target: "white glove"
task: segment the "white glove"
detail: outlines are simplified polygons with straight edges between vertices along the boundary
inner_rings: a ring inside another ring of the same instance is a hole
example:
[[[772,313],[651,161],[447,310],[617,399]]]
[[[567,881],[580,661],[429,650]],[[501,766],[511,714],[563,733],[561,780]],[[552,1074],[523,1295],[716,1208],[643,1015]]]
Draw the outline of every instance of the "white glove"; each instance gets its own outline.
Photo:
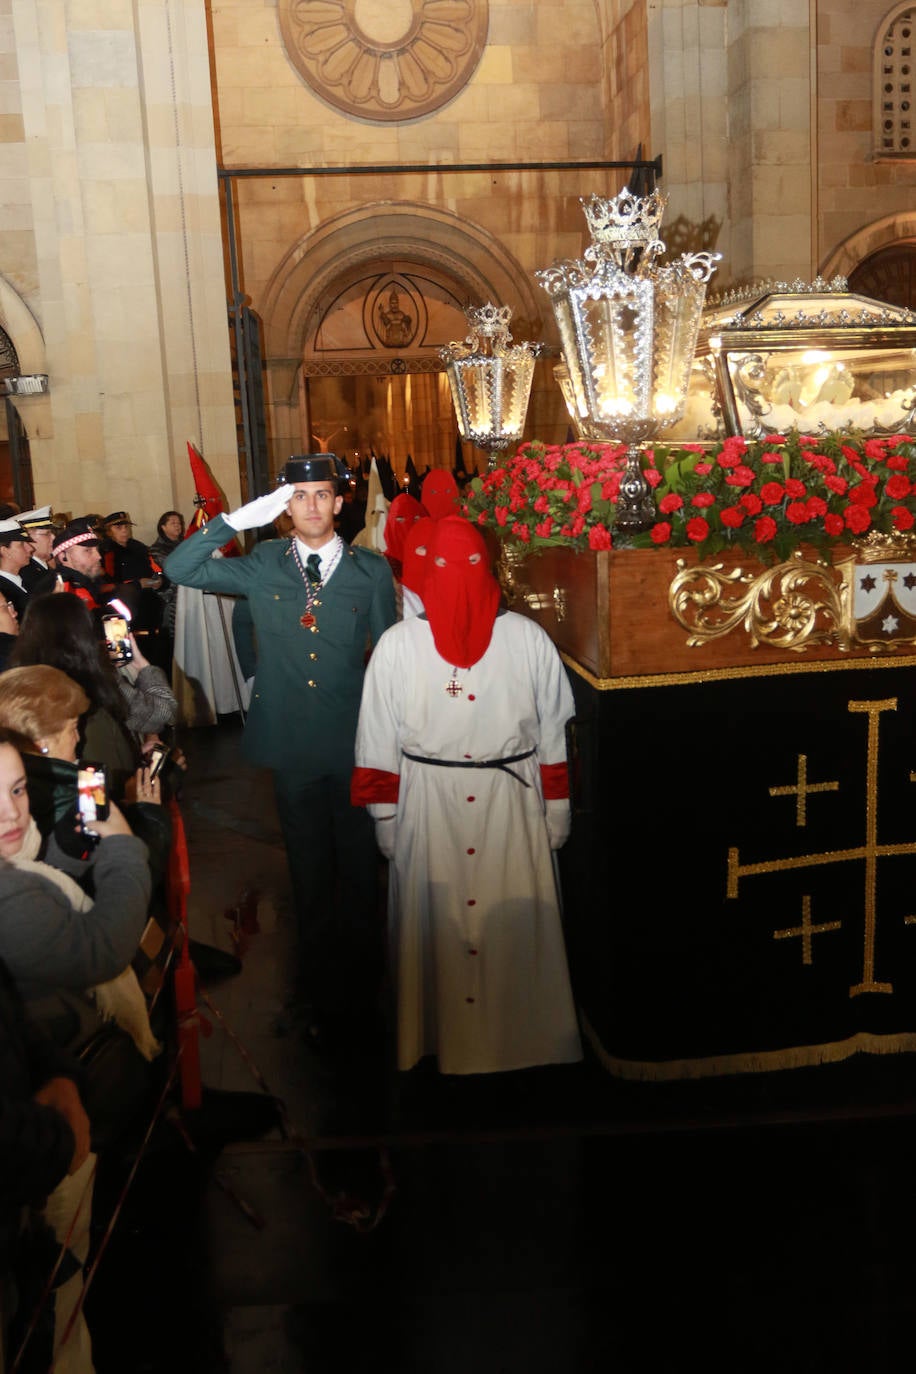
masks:
[[[223,518],[236,532],[257,528],[272,523],[276,518],[288,505],[294,489],[291,485],[286,484],[265,495],[256,498],[234,512],[225,514]]]
[[[375,820],[375,835],[377,845],[381,853],[387,860],[392,861],[395,856],[397,829],[397,823],[396,813]]]
[[[558,850],[563,846],[569,837],[571,825],[571,808],[568,799],[551,799],[545,801],[546,813],[545,817],[551,850]]]

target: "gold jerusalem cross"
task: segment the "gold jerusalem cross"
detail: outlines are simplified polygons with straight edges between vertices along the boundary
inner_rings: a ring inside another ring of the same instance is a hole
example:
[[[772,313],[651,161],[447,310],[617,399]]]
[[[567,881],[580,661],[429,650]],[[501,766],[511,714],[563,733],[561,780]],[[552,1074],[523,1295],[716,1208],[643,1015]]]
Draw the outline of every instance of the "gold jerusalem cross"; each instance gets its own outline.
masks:
[[[798,757],[796,785],[769,787],[769,796],[796,796],[796,827],[806,827],[807,796],[813,794],[838,790],[839,785],[837,781],[814,784],[809,784],[807,778],[807,756],[801,753]]]
[[[811,922],[811,898],[807,894],[802,897],[802,920],[800,926],[774,931],[773,938],[777,940],[797,937],[801,937],[802,943],[802,962],[806,965],[813,964],[812,943],[813,935],[841,929],[841,924],[839,920],[817,924]]]
[[[864,861],[864,954],[861,980],[849,988],[850,998],[865,993],[893,994],[893,983],[875,980],[875,959],[878,859],[916,854],[916,843],[879,844],[877,823],[878,805],[879,728],[881,713],[897,710],[897,698],[876,701],[848,701],[848,711],[868,716],[865,789],[866,805],[864,844],[847,848],[741,865],[737,846],[729,849],[727,871],[727,898],[737,899],[741,879],[764,874],[821,867],[838,863]],[[775,938],[787,938],[791,934],[800,934],[810,954],[810,938],[821,929],[810,924],[810,906],[807,917],[809,934],[805,936],[804,906],[802,927],[794,931],[774,932]],[[772,795],[795,793],[795,789],[770,789]],[[916,923],[906,917],[906,924]],[[807,792],[816,790],[808,785]]]

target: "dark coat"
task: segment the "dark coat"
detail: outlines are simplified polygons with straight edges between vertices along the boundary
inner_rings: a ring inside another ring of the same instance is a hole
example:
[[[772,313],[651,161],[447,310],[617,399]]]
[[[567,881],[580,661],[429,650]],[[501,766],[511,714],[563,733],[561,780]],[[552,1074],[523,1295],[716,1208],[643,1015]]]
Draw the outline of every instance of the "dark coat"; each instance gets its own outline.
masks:
[[[8,1265],[11,1242],[18,1229],[21,1206],[39,1201],[49,1194],[65,1176],[76,1147],[69,1123],[60,1113],[33,1100],[36,1091],[54,1077],[78,1077],[78,1069],[71,1059],[53,1046],[27,1016],[6,964],[0,961],[0,1151],[0,1275]]]
[[[219,516],[171,554],[165,570],[172,581],[192,587],[247,597],[257,643],[257,668],[244,741],[245,754],[256,763],[280,770],[294,771],[302,781],[334,774],[349,775],[353,762],[354,743],[367,650],[396,619],[394,588],[387,562],[375,553],[345,546],[340,562],[320,596],[321,606],[316,608],[317,633],[304,628],[299,621],[306,608],[306,590],[287,538],[262,542],[247,557],[212,559],[211,554],[230,538],[233,529]]]

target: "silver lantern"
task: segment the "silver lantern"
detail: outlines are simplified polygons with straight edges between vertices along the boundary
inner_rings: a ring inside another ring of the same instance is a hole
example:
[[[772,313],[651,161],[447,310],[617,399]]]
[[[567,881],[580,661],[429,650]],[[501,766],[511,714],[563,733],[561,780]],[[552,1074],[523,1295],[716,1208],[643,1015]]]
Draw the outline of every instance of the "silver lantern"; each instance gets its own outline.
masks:
[[[488,303],[478,308],[468,307],[465,311],[470,330],[464,342],[454,342],[440,350],[449,383],[461,438],[489,453],[489,468],[494,467],[498,456],[520,440],[526,416],[538,347],[527,343],[512,344],[509,326],[512,308]]]
[[[721,255],[704,252],[685,254],[663,266],[656,260],[666,249],[658,234],[667,200],[657,191],[641,199],[625,189],[611,200],[594,196],[582,202],[592,240],[582,260],[558,263],[535,274],[552,300],[568,381],[564,391],[570,411],[590,438],[627,444],[626,468],[618,496],[617,527],[632,532],[648,528],[655,519],[654,503],[639,462],[640,446],[682,418],[707,284]]]

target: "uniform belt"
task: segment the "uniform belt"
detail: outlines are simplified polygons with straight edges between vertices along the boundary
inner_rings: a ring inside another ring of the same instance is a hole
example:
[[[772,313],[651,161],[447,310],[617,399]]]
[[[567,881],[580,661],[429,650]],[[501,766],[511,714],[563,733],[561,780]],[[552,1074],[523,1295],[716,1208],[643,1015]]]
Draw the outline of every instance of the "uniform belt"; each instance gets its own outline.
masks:
[[[498,759],[477,761],[471,760],[450,760],[414,755],[402,750],[403,756],[411,760],[424,764],[441,767],[472,769],[497,769],[510,775],[527,788],[531,785],[516,772],[511,769],[508,765],[531,757],[536,752],[533,748],[527,751]]]

